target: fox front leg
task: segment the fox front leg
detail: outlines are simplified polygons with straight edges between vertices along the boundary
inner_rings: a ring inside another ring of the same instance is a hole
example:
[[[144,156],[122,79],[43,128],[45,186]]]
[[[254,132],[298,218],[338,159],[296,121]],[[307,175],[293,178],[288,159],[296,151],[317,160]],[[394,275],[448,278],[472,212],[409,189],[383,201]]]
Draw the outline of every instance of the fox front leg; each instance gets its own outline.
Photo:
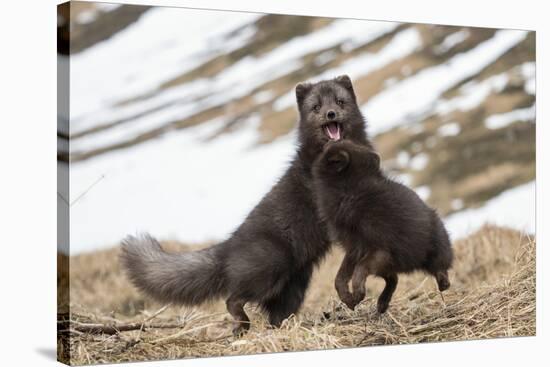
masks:
[[[347,253],[346,254],[336,276],[335,283],[335,287],[339,297],[344,304],[348,307],[353,310],[355,306],[352,294],[350,293],[348,284],[353,274],[355,266],[355,259]]]

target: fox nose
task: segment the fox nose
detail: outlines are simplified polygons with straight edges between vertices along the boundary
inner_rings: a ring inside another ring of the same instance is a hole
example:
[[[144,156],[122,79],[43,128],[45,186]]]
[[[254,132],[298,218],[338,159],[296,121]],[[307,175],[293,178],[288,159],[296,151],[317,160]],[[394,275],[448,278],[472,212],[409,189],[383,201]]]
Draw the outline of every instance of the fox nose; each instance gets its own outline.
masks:
[[[336,118],[336,114],[334,110],[329,110],[326,115],[328,120],[334,120]]]

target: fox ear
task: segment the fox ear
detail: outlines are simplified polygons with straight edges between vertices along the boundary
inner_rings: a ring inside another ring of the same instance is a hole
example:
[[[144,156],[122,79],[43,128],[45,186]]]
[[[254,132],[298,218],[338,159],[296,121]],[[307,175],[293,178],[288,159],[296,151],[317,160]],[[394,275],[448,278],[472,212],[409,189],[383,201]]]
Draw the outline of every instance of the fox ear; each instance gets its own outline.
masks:
[[[298,85],[297,83],[295,90],[296,94],[296,98],[298,105],[301,105],[305,97],[311,89],[313,84],[309,83],[299,83]]]
[[[348,75],[340,75],[334,79],[337,83],[344,87],[351,95],[354,100],[354,102],[356,98],[351,79],[350,79]]]
[[[334,80],[343,86],[347,89],[352,91],[353,93],[353,88],[351,80],[349,76],[347,75],[341,75],[337,77]]]
[[[350,154],[346,151],[342,149],[337,150],[333,150],[327,153],[326,162],[330,170],[336,173],[340,173],[349,165],[350,161]]]

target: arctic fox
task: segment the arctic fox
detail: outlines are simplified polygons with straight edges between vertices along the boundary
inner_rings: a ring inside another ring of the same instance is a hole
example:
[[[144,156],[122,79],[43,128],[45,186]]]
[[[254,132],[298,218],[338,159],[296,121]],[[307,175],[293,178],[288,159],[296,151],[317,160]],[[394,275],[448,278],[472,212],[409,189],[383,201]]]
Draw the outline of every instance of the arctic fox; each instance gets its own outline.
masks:
[[[368,275],[376,275],[385,279],[386,285],[378,300],[377,308],[380,313],[384,313],[387,309],[398,282],[398,273],[405,273],[417,270],[423,270],[435,277],[441,292],[450,286],[447,270],[451,267],[453,255],[448,234],[436,211],[426,205],[413,190],[386,177],[380,168],[380,157],[367,146],[355,144],[350,141],[341,141],[328,144],[314,164],[314,190],[321,219],[327,222],[331,238],[337,241],[344,247],[346,254],[337,275],[335,283],[340,298],[352,310],[365,296],[365,281]],[[349,292],[348,283],[351,277],[353,294]]]

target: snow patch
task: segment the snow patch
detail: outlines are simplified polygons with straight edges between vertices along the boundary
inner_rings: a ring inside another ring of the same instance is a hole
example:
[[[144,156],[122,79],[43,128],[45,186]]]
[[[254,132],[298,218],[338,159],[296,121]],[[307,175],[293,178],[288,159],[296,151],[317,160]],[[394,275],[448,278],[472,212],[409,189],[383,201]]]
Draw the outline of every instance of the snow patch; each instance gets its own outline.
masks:
[[[482,224],[487,223],[502,226],[507,226],[522,231],[533,233],[535,232],[535,199],[536,193],[534,181],[506,191],[488,201],[482,207],[474,209],[467,209],[449,216],[445,218],[444,222],[453,240],[455,240],[468,235],[479,229]]]
[[[526,81],[525,86],[525,91],[531,95],[535,95],[536,91],[536,66],[535,62],[526,62],[520,66],[520,70],[522,75]]]
[[[462,29],[445,37],[445,38],[440,45],[435,46],[435,52],[438,54],[442,54],[450,50],[457,45],[463,42],[470,36],[470,32],[466,29]]]
[[[95,9],[91,9],[89,10],[85,10],[80,12],[76,17],[76,22],[80,24],[87,24],[92,22],[96,20],[98,15],[97,11]]]
[[[427,186],[422,186],[415,188],[415,191],[422,200],[426,201],[429,197],[431,193],[431,191],[429,187]]]
[[[456,122],[451,122],[453,123],[449,123],[442,126],[438,129],[438,134],[441,136],[454,136],[458,135],[461,131],[461,129],[460,124]]]
[[[506,86],[509,80],[507,73],[503,73],[488,78],[480,82],[476,81],[473,81],[466,84],[459,89],[460,95],[451,99],[439,101],[434,109],[438,114],[443,115],[447,114],[455,110],[464,111],[470,110],[478,106],[486,99],[489,94],[501,92]]]
[[[520,121],[535,121],[536,114],[536,110],[535,105],[527,108],[519,109],[514,110],[506,113],[498,114],[487,117],[485,121],[485,126],[489,129],[499,129],[509,125],[509,124]]]
[[[408,152],[404,151],[400,151],[397,156],[396,159],[396,161],[399,167],[403,168],[407,166],[410,160],[410,156]]]
[[[409,163],[410,168],[417,171],[422,170],[426,167],[429,161],[429,156],[425,153],[419,153],[412,158]]]
[[[452,99],[439,101],[436,106],[435,110],[441,115],[447,114],[455,110],[465,111],[470,110],[480,105],[487,97],[490,93],[500,93],[506,86],[510,79],[508,73],[514,73],[519,71],[525,80],[525,89],[527,93],[534,94],[535,92],[534,86],[535,80],[535,62],[527,62],[504,73],[498,74],[481,81],[472,81],[466,84],[459,89],[460,95]]]

